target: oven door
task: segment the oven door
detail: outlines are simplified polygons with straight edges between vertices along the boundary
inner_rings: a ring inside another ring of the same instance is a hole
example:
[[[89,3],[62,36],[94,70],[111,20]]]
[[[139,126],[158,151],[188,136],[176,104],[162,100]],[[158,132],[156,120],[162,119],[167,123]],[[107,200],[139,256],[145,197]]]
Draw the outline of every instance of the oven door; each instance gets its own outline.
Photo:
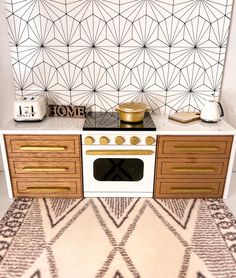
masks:
[[[155,161],[155,148],[152,146],[144,146],[143,148],[118,146],[111,148],[105,148],[101,146],[86,146],[83,150],[83,167],[84,189],[84,197],[136,197],[153,197],[153,191],[154,169]]]

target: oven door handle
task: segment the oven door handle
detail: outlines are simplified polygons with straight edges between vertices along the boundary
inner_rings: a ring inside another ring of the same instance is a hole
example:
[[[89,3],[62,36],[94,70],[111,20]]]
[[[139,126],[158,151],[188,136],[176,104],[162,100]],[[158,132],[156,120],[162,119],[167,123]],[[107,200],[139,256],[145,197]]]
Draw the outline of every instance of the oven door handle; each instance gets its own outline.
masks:
[[[86,150],[86,155],[150,155],[154,154],[154,151],[150,150]]]

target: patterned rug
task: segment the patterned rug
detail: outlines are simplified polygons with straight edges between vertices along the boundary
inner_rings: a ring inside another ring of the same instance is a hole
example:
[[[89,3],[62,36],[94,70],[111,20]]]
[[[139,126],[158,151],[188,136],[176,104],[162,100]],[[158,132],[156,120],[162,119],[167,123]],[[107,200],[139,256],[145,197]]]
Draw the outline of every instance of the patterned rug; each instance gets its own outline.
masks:
[[[155,200],[151,198],[96,198],[74,199],[42,199],[20,198],[15,200],[0,223],[0,278],[14,277],[43,278],[88,278],[93,277],[126,278],[132,277],[163,278],[188,277],[192,278],[227,277],[231,278],[236,277],[236,221],[222,200],[164,199]]]

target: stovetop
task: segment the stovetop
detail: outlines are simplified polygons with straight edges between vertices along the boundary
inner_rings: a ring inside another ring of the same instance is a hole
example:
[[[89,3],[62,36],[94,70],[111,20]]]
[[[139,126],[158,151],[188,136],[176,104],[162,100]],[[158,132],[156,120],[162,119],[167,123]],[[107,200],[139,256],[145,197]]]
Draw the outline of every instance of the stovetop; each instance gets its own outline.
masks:
[[[86,116],[85,122],[83,128],[83,130],[101,130],[99,131],[105,130],[109,131],[122,130],[144,131],[155,131],[156,127],[149,112],[145,112],[144,118],[142,122],[136,123],[128,123],[120,121],[119,118],[118,112],[89,112]]]

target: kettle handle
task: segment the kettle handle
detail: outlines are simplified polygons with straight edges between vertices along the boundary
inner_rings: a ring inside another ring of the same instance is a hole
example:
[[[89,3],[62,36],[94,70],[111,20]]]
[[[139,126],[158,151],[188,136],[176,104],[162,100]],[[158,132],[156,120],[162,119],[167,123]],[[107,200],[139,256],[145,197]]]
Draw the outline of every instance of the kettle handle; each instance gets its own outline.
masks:
[[[224,111],[222,106],[220,102],[218,102],[220,109],[220,117],[224,116]]]

